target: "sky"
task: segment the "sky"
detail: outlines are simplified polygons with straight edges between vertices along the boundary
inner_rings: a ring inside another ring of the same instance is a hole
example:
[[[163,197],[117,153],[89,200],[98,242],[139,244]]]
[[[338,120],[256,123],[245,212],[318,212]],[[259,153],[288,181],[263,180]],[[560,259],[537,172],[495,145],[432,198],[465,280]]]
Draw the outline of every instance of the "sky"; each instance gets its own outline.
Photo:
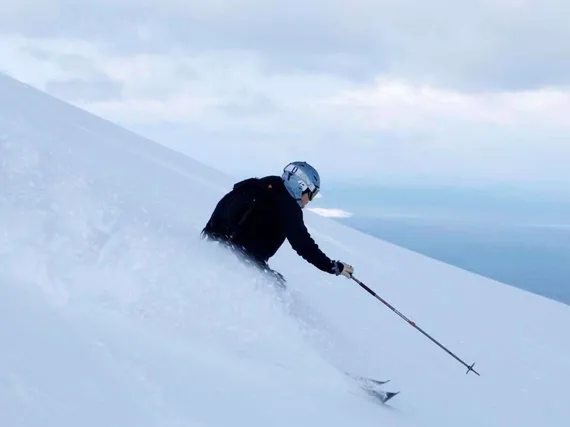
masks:
[[[0,0],[0,71],[228,173],[238,175],[279,173],[288,161],[300,159],[310,161],[321,173],[323,185],[331,183],[501,184],[565,189],[570,178],[570,118],[570,27],[567,23],[570,5],[562,0],[435,1],[329,0],[299,1],[223,0],[199,1],[67,0],[17,1]]]

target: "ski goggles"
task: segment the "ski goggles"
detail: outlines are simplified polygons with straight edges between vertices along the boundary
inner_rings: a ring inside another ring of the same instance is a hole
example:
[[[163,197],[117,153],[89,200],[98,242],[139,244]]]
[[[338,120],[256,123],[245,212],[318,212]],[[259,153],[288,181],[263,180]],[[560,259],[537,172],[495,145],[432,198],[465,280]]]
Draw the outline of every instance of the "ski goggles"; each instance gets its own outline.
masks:
[[[313,185],[314,190],[310,190],[310,188],[307,189],[308,194],[309,196],[309,200],[312,201],[316,196],[319,192],[319,187]]]

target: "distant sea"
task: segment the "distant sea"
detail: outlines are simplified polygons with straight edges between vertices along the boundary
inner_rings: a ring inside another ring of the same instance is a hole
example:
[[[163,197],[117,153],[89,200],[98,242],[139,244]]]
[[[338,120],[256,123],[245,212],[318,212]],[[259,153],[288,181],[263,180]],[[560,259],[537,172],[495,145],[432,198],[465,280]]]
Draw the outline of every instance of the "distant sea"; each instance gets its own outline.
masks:
[[[570,305],[570,213],[570,203],[563,198],[545,197],[542,193],[530,194],[524,191],[506,191],[502,189],[479,189],[421,188],[378,188],[356,189],[333,189],[316,203],[318,207],[340,209],[350,212],[350,216],[336,220],[384,240],[467,270],[502,282]]]

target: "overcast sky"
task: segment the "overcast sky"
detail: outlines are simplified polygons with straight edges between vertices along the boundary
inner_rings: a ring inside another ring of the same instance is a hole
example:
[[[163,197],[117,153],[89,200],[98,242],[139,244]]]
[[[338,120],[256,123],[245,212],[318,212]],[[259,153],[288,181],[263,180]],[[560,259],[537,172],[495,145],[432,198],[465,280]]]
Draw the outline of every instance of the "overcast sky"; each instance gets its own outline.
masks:
[[[291,159],[308,159],[323,173],[323,183],[361,179],[371,182],[520,183],[565,187],[570,179],[570,2],[559,0],[408,1],[358,0],[269,1],[265,0],[104,0],[100,1],[78,0],[0,0],[0,70],[50,93],[227,172],[238,175],[276,173]]]

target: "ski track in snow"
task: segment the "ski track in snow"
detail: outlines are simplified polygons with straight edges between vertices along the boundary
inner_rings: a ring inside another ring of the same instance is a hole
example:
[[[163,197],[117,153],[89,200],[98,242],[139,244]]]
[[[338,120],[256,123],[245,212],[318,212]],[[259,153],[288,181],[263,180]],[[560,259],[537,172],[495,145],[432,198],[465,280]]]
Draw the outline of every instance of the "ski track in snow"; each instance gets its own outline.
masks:
[[[307,222],[317,242],[331,257],[352,263],[356,269],[354,274],[469,364],[473,362],[482,376],[466,375],[462,366],[351,281],[321,273],[295,254],[287,244],[270,264],[288,278],[289,292],[283,293],[224,250],[200,240],[199,233],[217,200],[234,184],[232,178],[0,74],[0,344],[0,420],[2,426],[225,426],[229,425],[298,426],[569,426],[570,416],[565,390],[570,378],[570,309],[565,305],[489,280],[381,241],[308,211]],[[385,388],[403,391],[385,407],[377,404],[345,377],[343,371],[393,381]]]

